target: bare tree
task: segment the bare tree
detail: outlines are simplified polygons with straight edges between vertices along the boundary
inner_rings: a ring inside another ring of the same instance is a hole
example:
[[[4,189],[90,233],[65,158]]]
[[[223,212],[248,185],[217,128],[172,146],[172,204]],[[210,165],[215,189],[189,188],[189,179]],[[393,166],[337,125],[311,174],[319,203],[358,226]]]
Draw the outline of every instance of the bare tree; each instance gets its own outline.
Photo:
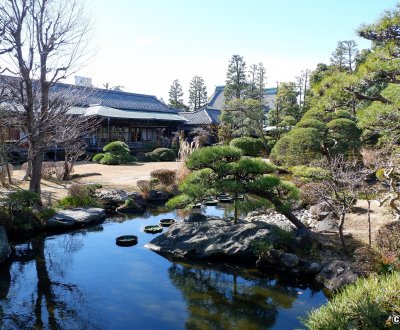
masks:
[[[322,161],[319,165],[327,171],[327,175],[318,186],[318,192],[321,202],[325,202],[339,219],[339,235],[343,249],[346,253],[346,246],[344,238],[343,229],[346,215],[357,200],[358,190],[360,187],[363,179],[363,175],[357,162],[352,160],[346,159],[343,155],[339,155],[327,160]]]
[[[66,1],[56,0],[5,0],[0,6],[0,31],[4,31],[0,51],[4,65],[3,70],[13,76],[9,78],[2,76],[2,83],[8,90],[12,98],[13,104],[21,106],[23,113],[23,124],[29,144],[29,150],[28,157],[32,167],[30,172],[32,173],[29,189],[39,194],[41,193],[41,171],[43,156],[50,143],[54,142],[51,137],[54,136],[54,122],[68,113],[67,103],[60,102],[60,92],[55,97],[52,93],[58,83],[78,69],[77,65],[86,54],[87,39],[90,25],[88,20],[84,16],[84,9],[77,0]]]
[[[380,207],[387,201],[389,206],[393,211],[397,220],[400,220],[400,207],[396,204],[400,202],[400,189],[399,185],[400,181],[400,166],[399,168],[400,160],[400,152],[395,151],[388,157],[384,167],[380,168],[380,179],[386,182],[388,187],[389,192],[382,200],[378,201]]]
[[[91,116],[87,117],[77,116],[67,114],[62,116],[62,120],[57,120],[56,122],[55,135],[53,139],[55,144],[60,146],[64,149],[65,155],[64,160],[63,169],[59,177],[63,180],[69,180],[75,164],[79,157],[85,154],[87,145],[84,139],[85,136],[88,136],[97,129],[101,122],[101,118]]]

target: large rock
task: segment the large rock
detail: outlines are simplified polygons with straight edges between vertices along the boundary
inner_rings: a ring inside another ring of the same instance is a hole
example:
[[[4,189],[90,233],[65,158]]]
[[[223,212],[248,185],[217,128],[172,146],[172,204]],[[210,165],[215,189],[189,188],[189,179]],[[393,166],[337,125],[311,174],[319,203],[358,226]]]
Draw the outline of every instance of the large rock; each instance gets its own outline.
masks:
[[[192,213],[185,219],[185,221],[190,222],[203,222],[207,221],[207,216],[204,215],[200,213],[196,212]]]
[[[104,209],[98,208],[76,208],[74,209],[58,211],[53,217],[48,220],[49,227],[58,228],[63,227],[82,226],[87,225],[93,223],[99,222],[105,219],[106,215]],[[65,222],[65,226],[61,225]]]
[[[170,256],[178,258],[197,259],[204,259],[216,257],[243,259],[256,259],[251,243],[256,239],[262,238],[269,234],[270,225],[262,221],[246,222],[241,221],[234,225],[231,221],[216,218],[208,218],[207,222],[179,222],[169,228],[167,232],[157,237],[147,244],[146,247],[165,256]]]
[[[338,227],[337,223],[333,220],[327,219],[320,221],[315,225],[315,230],[318,232],[326,232],[324,231],[336,232],[338,231]]]
[[[295,254],[291,253],[287,253],[283,251],[279,250],[272,249],[258,259],[256,265],[261,268],[270,268],[271,265],[277,268],[283,268],[283,269],[296,267],[299,263],[299,258]]]
[[[127,199],[132,199],[138,206],[143,208],[144,209],[145,209],[147,204],[146,201],[146,200],[140,193],[136,192],[131,192],[133,193],[128,193]]]
[[[126,191],[122,190],[101,190],[103,191],[96,192],[96,197],[102,201],[106,208],[115,208],[123,204],[128,197],[128,193]]]
[[[169,198],[168,194],[164,192],[156,190],[150,190],[148,194],[148,198],[147,198],[150,202],[157,203],[162,203],[166,202]]]
[[[120,206],[116,208],[116,211],[120,213],[134,214],[135,213],[142,213],[145,211],[145,207],[140,205],[133,200],[135,199],[128,198],[123,205]]]
[[[317,276],[316,279],[324,285],[328,289],[331,291],[337,290],[343,286],[354,282],[358,279],[358,275],[349,262],[340,260],[334,260],[324,265],[321,271]]]
[[[310,214],[315,217],[320,217],[320,213],[329,212],[332,210],[330,208],[326,203],[322,202],[323,203],[316,204],[311,206],[310,209]]]
[[[3,226],[0,226],[0,263],[1,263],[6,259],[7,259],[9,252],[9,245],[8,240],[5,229]]]

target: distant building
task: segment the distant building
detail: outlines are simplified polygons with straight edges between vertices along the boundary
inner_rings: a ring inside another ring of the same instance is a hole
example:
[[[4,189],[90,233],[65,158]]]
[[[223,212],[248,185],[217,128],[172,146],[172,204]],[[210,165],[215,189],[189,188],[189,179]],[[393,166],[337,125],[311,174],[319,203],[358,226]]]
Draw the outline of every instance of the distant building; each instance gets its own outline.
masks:
[[[117,140],[122,141],[129,145],[130,149],[153,149],[160,146],[166,147],[170,146],[172,138],[181,125],[187,121],[185,117],[181,116],[177,109],[169,107],[154,96],[142,94],[124,92],[117,90],[103,89],[77,85],[58,83],[51,88],[50,93],[59,94],[74,95],[74,106],[68,110],[68,114],[76,116],[94,116],[101,119],[101,124],[96,131],[85,137],[89,150],[101,150],[107,143]],[[9,127],[3,129],[7,139],[10,143],[20,141],[23,136],[23,130]],[[6,84],[17,79],[12,77],[0,76],[0,85],[3,81]],[[89,82],[83,81],[84,85]]]
[[[90,116],[100,117],[102,119],[100,127],[94,133],[87,137],[89,149],[100,149],[109,142],[117,140],[125,142],[131,149],[153,149],[157,147],[169,147],[173,135],[183,123],[187,121],[185,117],[181,116],[177,109],[169,107],[154,96],[149,95],[125,92],[118,90],[92,88],[86,89],[87,95],[84,99],[84,103],[76,106],[70,109],[69,113],[73,115]],[[59,84],[56,88],[71,88],[71,85]]]
[[[93,87],[92,83],[92,79],[88,77],[75,76],[75,85],[83,87]]]
[[[225,86],[217,86],[213,94],[207,104],[203,108],[193,112],[180,112],[180,115],[186,118],[188,120],[180,127],[185,131],[186,135],[190,140],[190,132],[200,127],[207,127],[211,129],[215,129],[220,123],[220,116],[225,104],[224,89]],[[263,105],[266,113],[275,107],[275,101],[277,92],[277,88],[265,88],[264,91]]]
[[[209,130],[209,133],[215,133],[213,134],[209,134],[207,144],[213,144],[218,142],[216,138],[218,127],[220,123],[220,117],[221,111],[218,109],[214,109],[207,107],[191,112],[180,112],[180,115],[184,117],[187,121],[179,128],[185,132],[185,136],[190,141],[193,137],[189,134],[200,128],[205,128]]]
[[[216,86],[215,90],[208,103],[208,107],[212,108],[213,109],[217,109],[222,110],[225,104],[224,89],[225,86]],[[265,87],[264,92],[263,104],[264,106],[267,113],[270,109],[275,109],[275,103],[277,91],[277,88],[266,88]]]

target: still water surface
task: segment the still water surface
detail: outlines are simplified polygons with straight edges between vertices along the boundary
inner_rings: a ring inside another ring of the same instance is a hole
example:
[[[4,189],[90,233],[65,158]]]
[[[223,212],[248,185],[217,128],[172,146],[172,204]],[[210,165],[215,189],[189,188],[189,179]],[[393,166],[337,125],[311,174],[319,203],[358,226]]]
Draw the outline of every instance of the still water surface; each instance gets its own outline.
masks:
[[[322,292],[308,285],[269,275],[261,275],[254,270],[242,271],[230,271],[196,265],[173,263],[143,247],[155,236],[143,232],[144,225],[157,224],[160,219],[182,216],[178,213],[155,210],[147,214],[123,219],[110,219],[100,225],[60,235],[44,236],[17,245],[17,256],[15,261],[8,266],[0,268],[0,329],[164,329],[287,329],[302,328],[298,318],[311,309],[319,306],[327,300]],[[132,233],[139,237],[138,245],[131,247],[120,247],[115,244],[115,237]],[[205,207],[203,213],[220,216],[227,215],[227,209],[216,207]]]

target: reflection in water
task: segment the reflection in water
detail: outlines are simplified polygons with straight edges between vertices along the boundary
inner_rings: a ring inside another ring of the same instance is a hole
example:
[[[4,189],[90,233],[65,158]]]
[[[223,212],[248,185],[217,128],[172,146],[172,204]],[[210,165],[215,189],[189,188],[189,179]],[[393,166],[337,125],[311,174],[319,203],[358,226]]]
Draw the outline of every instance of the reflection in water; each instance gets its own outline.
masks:
[[[22,302],[20,310],[14,310],[15,314],[7,318],[3,319],[3,306],[0,304],[1,329],[21,329],[30,328],[41,329],[45,328],[56,329],[74,328],[79,329],[100,329],[90,318],[82,318],[79,311],[86,304],[77,286],[73,284],[63,283],[62,278],[71,262],[71,255],[83,247],[83,238],[85,231],[65,235],[61,245],[56,249],[51,245],[52,239],[45,241],[46,237],[42,235],[35,238],[30,242],[20,247],[15,254],[13,266],[13,281],[17,290],[26,286],[24,281],[32,279],[18,278],[18,273],[26,272],[33,276],[36,272],[37,283],[36,288],[32,287],[33,292],[26,292],[26,300]],[[17,296],[17,292],[8,293],[11,279],[10,274],[10,268],[0,268],[0,297],[6,307],[10,307],[14,303],[13,298]],[[34,265],[35,272],[30,268]]]
[[[186,324],[186,329],[213,329],[217,328],[232,329],[264,329],[270,327],[274,324],[279,308],[290,308],[298,296],[295,287],[283,285],[278,281],[273,279],[252,279],[244,278],[235,274],[229,274],[219,271],[190,266],[174,265],[169,268],[169,275],[173,284],[182,292],[187,305],[189,315]]]
[[[163,218],[180,218],[183,214],[156,210],[145,215],[137,215],[121,222],[109,219],[101,225],[64,234],[45,237],[41,236],[22,244],[17,244],[12,263],[0,266],[0,329],[161,329],[166,330],[187,329],[292,329],[300,326],[297,317],[325,302],[325,297],[319,292],[314,298],[312,290],[295,283],[288,283],[247,270],[245,274],[232,266],[228,272],[225,267],[213,269],[209,266],[177,265],[143,247],[155,236],[143,232],[143,226],[156,223]],[[121,248],[115,245],[115,238],[127,234],[138,235],[138,245],[130,248]],[[206,207],[201,212],[210,215],[222,216],[228,210],[217,207]],[[304,294],[298,295],[300,289]]]

